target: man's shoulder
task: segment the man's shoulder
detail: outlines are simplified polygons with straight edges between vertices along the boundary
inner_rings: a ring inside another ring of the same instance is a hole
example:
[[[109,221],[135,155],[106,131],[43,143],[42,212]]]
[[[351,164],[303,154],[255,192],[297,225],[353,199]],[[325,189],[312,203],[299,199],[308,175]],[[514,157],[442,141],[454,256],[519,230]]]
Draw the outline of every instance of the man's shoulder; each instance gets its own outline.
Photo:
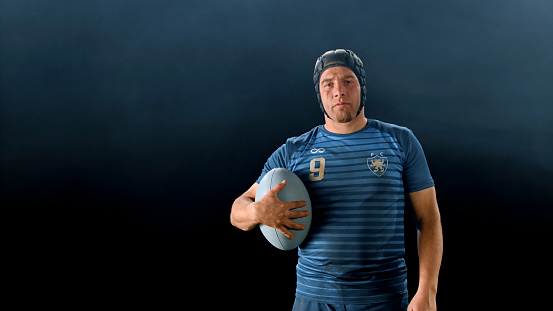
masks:
[[[413,137],[413,132],[405,126],[400,126],[395,124],[383,122],[378,120],[371,120],[371,123],[370,127],[388,135],[389,135],[402,144],[409,140],[412,135]]]
[[[321,126],[319,125],[304,133],[298,136],[288,138],[286,144],[287,145],[292,147],[293,146],[298,147],[307,144],[312,138],[316,136],[319,131]]]
[[[390,123],[385,122],[378,120],[372,119],[371,122],[371,127],[372,127],[381,131],[387,132],[390,133],[399,133],[412,132],[409,128],[402,126]]]

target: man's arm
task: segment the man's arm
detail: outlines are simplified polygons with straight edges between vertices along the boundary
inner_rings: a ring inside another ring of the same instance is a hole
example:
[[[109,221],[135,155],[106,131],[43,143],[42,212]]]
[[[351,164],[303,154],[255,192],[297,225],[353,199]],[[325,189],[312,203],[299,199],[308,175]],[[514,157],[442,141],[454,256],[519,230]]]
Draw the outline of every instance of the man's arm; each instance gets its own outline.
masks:
[[[257,202],[254,201],[259,184],[255,183],[242,195],[235,200],[232,206],[230,220],[232,225],[244,231],[248,231],[254,228],[257,224],[261,223],[277,229],[290,239],[294,239],[294,235],[287,228],[302,230],[306,227],[293,221],[290,219],[304,217],[310,214],[308,211],[292,211],[292,209],[302,207],[306,205],[306,201],[281,202],[276,195],[286,186],[286,180],[275,186],[270,190]]]
[[[252,203],[254,203],[255,197],[259,184],[256,182],[243,194],[234,201],[231,212],[230,219],[232,225],[244,231],[248,231],[254,228],[258,223],[254,220]]]
[[[418,289],[409,306],[408,311],[436,310],[436,297],[439,271],[441,264],[443,249],[443,241],[440,214],[436,198],[435,186],[409,194],[414,209],[418,230],[419,279],[419,284]]]

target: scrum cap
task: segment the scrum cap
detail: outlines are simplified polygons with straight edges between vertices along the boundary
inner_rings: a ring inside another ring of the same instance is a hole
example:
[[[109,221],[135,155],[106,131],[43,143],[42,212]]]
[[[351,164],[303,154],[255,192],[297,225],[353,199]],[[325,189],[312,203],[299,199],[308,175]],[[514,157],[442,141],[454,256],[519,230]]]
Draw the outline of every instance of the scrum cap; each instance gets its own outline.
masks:
[[[321,98],[319,86],[319,81],[322,74],[328,68],[340,66],[348,68],[354,72],[360,84],[361,90],[361,96],[360,105],[356,115],[356,117],[360,114],[361,110],[364,106],[366,99],[366,87],[365,73],[361,59],[350,50],[337,49],[335,50],[328,51],[319,57],[316,62],[313,75],[313,80],[315,85],[315,89],[320,107],[324,114],[329,118],[330,118],[324,108]]]

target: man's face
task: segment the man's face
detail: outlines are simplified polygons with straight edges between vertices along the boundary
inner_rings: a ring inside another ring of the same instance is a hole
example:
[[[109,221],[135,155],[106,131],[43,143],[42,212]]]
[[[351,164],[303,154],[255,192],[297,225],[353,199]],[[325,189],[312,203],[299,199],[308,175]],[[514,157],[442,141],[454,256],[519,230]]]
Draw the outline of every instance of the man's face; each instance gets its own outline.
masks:
[[[320,78],[319,85],[320,93],[324,108],[331,119],[341,123],[346,123],[352,121],[355,117],[360,105],[361,91],[359,82],[353,71],[345,67],[333,67],[324,71]]]

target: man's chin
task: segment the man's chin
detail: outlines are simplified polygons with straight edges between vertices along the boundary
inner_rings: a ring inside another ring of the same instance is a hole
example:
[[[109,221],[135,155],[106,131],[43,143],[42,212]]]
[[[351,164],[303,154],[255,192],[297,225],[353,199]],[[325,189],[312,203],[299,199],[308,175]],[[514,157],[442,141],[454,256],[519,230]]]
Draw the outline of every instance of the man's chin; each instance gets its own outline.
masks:
[[[352,114],[348,112],[345,111],[337,113],[336,117],[336,121],[340,123],[346,123],[350,122],[354,119]]]

